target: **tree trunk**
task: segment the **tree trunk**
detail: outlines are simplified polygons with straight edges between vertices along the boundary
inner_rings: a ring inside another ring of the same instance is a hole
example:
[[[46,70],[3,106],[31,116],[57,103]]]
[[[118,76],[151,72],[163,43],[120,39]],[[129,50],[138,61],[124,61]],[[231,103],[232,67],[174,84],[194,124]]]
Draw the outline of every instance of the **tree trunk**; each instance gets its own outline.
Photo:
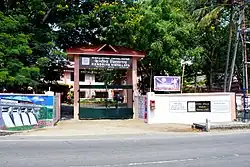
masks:
[[[212,50],[211,54],[210,67],[209,82],[209,90],[212,90],[213,84],[213,66],[214,60],[215,46]]]
[[[226,66],[224,76],[224,92],[228,91],[227,90],[228,73],[229,63],[230,56],[231,50],[232,41],[233,27],[233,7],[231,7],[230,10],[230,17],[229,32],[229,39],[227,53]]]

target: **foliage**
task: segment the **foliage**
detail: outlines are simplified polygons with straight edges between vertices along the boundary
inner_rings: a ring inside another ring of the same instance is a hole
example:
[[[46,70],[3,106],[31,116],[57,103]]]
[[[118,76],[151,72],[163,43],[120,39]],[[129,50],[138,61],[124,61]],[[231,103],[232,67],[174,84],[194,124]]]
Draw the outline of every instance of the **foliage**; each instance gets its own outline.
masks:
[[[206,75],[207,81],[207,86],[211,89],[213,87],[217,87],[222,88],[224,79],[227,79],[226,74],[228,73],[227,68],[229,66],[231,55],[232,49],[232,42],[234,42],[232,36],[234,36],[236,27],[234,25],[234,20],[239,16],[233,13],[238,13],[236,6],[237,6],[236,1],[226,0],[221,1],[217,0],[210,0],[205,2],[201,0],[194,0],[192,13],[194,18],[197,22],[197,30],[201,33],[197,34],[201,45],[204,49],[204,54],[200,62],[200,68],[202,69],[202,73]]]
[[[0,83],[2,87],[7,87],[9,91],[21,91],[31,86],[35,88],[42,82],[52,81],[55,80],[58,74],[60,75],[65,64],[64,59],[65,54],[60,51],[54,42],[55,38],[48,23],[43,23],[44,11],[46,8],[45,2],[28,0],[30,1],[11,1],[11,4],[6,3],[5,8],[2,8],[2,12],[0,12],[0,19],[1,28],[0,33],[1,57],[1,61]]]
[[[148,91],[151,85],[150,78],[156,75],[181,75],[181,60],[191,60],[194,64],[186,68],[185,75],[185,81],[192,82],[198,74],[206,75],[207,86],[219,85],[226,65],[226,55],[230,55],[231,51],[231,47],[228,43],[234,33],[229,34],[229,21],[235,22],[236,17],[231,17],[235,20],[230,19],[230,11],[235,12],[236,1],[226,0],[177,0],[143,0],[139,1],[127,0],[73,0],[57,0],[53,1],[47,0],[5,0],[0,2],[0,85],[18,91],[20,87],[26,89],[30,86],[35,88],[45,83],[51,83],[59,78],[67,62],[65,59],[65,48],[74,46],[105,43],[124,46],[145,51],[147,56],[137,64],[140,77],[141,77],[139,87],[142,92]],[[105,70],[97,71],[107,84],[121,84],[126,72],[113,70],[108,73]],[[238,60],[236,65],[239,66]]]
[[[148,89],[149,86],[145,84],[149,82],[151,73],[150,69],[152,69],[152,75],[181,75],[181,59],[186,60],[194,60],[195,58],[200,56],[203,50],[197,43],[195,35],[196,33],[195,27],[195,23],[192,19],[190,14],[186,10],[186,1],[162,0],[156,1],[151,1],[143,3],[143,8],[141,10],[143,17],[140,22],[136,36],[135,34],[136,41],[134,47],[147,51],[147,56],[141,63],[141,70],[140,70],[143,82],[141,84],[141,89],[146,90],[145,85]]]
[[[0,67],[1,65],[0,74],[0,84],[8,86],[19,85],[21,86],[31,84],[29,85],[35,86],[37,83],[37,77],[39,73],[40,69],[34,65],[30,64],[32,57],[32,50],[29,45],[30,39],[32,38],[32,34],[28,34],[22,33],[22,29],[26,28],[27,24],[27,17],[20,15],[6,16],[0,11],[0,27],[1,25],[0,34]]]

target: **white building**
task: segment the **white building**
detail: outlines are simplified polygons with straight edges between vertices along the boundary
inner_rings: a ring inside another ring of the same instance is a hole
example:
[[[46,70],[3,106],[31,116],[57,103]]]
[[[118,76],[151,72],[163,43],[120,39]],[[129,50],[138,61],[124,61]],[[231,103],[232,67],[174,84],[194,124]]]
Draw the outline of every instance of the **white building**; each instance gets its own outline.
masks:
[[[98,98],[112,98],[117,91],[122,92],[122,89],[80,89],[80,98],[91,98],[93,97]],[[86,73],[86,71],[82,70],[81,72],[80,70],[79,83],[81,85],[102,85],[106,84],[101,80],[101,77],[96,74]],[[56,81],[60,84],[69,85],[71,91],[73,92],[74,80],[74,62],[70,60],[70,64],[72,65],[68,65],[68,68],[64,70],[64,72],[63,76],[61,76],[59,81]]]

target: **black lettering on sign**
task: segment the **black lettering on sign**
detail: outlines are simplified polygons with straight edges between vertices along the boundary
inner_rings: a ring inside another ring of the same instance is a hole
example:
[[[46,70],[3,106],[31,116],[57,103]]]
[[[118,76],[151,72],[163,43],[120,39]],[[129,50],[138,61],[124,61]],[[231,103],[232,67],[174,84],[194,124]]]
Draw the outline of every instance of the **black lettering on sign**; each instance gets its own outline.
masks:
[[[198,112],[211,112],[211,102],[209,101],[196,101],[195,104],[195,111]]]
[[[83,56],[85,57],[80,57],[80,68],[87,68],[91,69],[95,68],[112,69],[127,69],[131,67],[132,63],[132,58],[130,57],[106,57],[102,56],[98,57],[92,56],[94,57],[88,56]]]

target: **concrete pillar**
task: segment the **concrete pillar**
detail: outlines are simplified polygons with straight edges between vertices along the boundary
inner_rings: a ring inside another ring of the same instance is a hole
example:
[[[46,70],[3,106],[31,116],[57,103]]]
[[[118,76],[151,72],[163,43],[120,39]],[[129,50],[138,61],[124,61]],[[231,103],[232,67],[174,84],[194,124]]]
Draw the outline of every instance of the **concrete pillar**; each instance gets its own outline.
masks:
[[[134,90],[130,89],[125,90],[128,92],[126,92],[127,100],[127,107],[129,108],[133,108],[133,91]],[[127,85],[133,85],[132,80],[132,69],[128,69],[127,72]]]
[[[206,119],[206,131],[209,132],[210,130],[211,125],[210,124],[210,120],[208,119]]]
[[[79,106],[80,108],[79,103],[79,71],[80,73],[79,67],[80,59],[79,55],[74,55],[74,120],[79,120]]]
[[[155,93],[153,92],[147,92],[146,100],[148,100],[146,102],[147,110],[145,111],[147,115],[147,119],[144,121],[149,124],[153,124],[153,122],[154,112],[151,112],[150,105],[150,100],[155,100]]]
[[[138,111],[136,111],[138,103],[135,103],[134,101],[136,96],[137,97],[139,94],[138,90],[138,86],[137,71],[137,60],[139,60],[135,57],[133,57],[132,66],[132,78],[133,94],[133,109],[134,113],[133,117],[134,119],[138,118]]]
[[[66,71],[64,71],[64,77],[63,81],[64,79],[64,84],[67,84],[67,75],[68,75]]]
[[[132,68],[127,71],[127,84],[128,84],[133,86],[133,90],[129,89],[127,92],[127,103],[129,108],[133,108],[134,113],[133,118],[138,118],[137,113],[135,110],[137,107],[136,108],[136,103],[132,102],[134,101],[134,97],[139,95],[138,91],[137,84],[138,84],[137,79],[137,58],[133,57],[132,60]]]
[[[236,111],[237,113],[236,106],[236,97],[234,93],[230,95],[230,102],[231,112],[231,116],[232,118],[231,119],[232,121],[236,120]]]

